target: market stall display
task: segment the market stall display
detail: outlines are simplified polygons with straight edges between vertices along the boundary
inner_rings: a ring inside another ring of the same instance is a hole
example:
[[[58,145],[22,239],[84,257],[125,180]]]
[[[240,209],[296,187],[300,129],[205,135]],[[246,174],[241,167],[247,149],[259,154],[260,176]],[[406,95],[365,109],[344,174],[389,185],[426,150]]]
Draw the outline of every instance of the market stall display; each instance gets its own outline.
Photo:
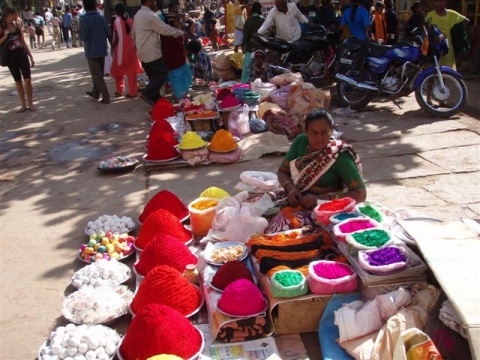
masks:
[[[161,190],[150,199],[145,206],[139,218],[139,222],[143,223],[150,214],[155,211],[161,209],[167,210],[179,219],[182,219],[188,216],[188,209],[177,196],[173,193],[167,190]]]
[[[210,284],[214,289],[221,292],[231,283],[239,279],[245,279],[255,283],[254,278],[251,272],[245,264],[238,260],[233,260],[225,263],[217,270],[215,274],[211,277]]]
[[[241,261],[247,257],[248,253],[248,248],[244,244],[237,242],[233,242],[227,241],[225,242],[221,242],[216,244],[211,248],[207,251],[204,252],[204,257],[207,263],[219,266],[226,263],[231,262],[236,260]]]
[[[369,218],[350,218],[352,219],[347,219],[333,226],[332,230],[336,238],[340,242],[346,242],[346,236],[353,233],[369,229],[373,229],[373,228],[377,229],[382,228],[380,224],[374,220]]]
[[[128,266],[113,259],[109,261],[102,259],[80,269],[72,277],[72,285],[78,289],[88,285],[96,287],[104,285],[117,286],[122,284],[129,280],[131,276],[131,271]]]
[[[337,293],[347,293],[355,290],[357,286],[357,274],[349,265],[331,261],[322,260],[309,263],[308,276],[308,283],[310,290],[313,294],[325,295]]]
[[[85,232],[87,236],[95,235],[101,237],[105,236],[106,232],[109,231],[114,234],[128,233],[135,228],[135,224],[133,220],[129,217],[125,216],[120,217],[116,215],[103,215],[99,217],[93,221],[89,221],[85,229]]]
[[[121,156],[113,156],[99,162],[97,168],[99,170],[103,172],[110,173],[119,173],[128,172],[134,170],[138,163],[138,160],[129,157]]]
[[[120,260],[124,260],[135,252],[134,245],[135,237],[131,236],[126,233],[120,234],[115,234],[108,230],[102,237],[96,234],[91,234],[88,242],[81,245],[79,251],[79,259],[87,263],[92,263],[103,259],[108,260],[113,259]],[[103,232],[99,233],[103,235]]]
[[[200,198],[195,200],[188,205],[188,208],[190,216],[190,225],[193,236],[205,236],[208,232],[211,227],[213,219],[215,215],[216,207],[219,201],[218,199],[210,198]]]
[[[267,310],[268,305],[259,288],[254,284],[246,279],[238,279],[228,285],[224,290],[217,304],[218,310],[224,314],[231,317],[252,317],[261,314]]]
[[[99,325],[84,325],[66,324],[68,325],[58,327],[50,333],[49,338],[42,345],[39,350],[38,355],[38,360],[48,360],[56,358],[64,359],[82,356],[86,359],[93,359],[106,360],[113,359],[120,341],[120,336],[116,331],[105,326]]]
[[[355,205],[355,200],[351,198],[346,197],[341,199],[335,199],[331,201],[325,201],[320,204],[313,209],[314,220],[323,225],[329,225],[331,216],[337,214],[345,212],[349,212],[353,210]]]
[[[65,318],[71,322],[77,324],[106,324],[110,323],[127,313],[128,304],[133,294],[127,287],[123,285],[115,287],[106,285],[98,287],[86,286],[66,297],[63,303],[62,313]]]

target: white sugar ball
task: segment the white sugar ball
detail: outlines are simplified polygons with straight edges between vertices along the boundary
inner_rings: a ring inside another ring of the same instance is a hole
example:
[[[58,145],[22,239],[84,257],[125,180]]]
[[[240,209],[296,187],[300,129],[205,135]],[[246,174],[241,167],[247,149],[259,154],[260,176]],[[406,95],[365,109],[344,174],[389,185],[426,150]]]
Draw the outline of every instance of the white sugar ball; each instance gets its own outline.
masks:
[[[114,344],[113,343],[109,343],[109,345],[108,343],[105,349],[107,354],[109,355],[113,355],[115,353],[117,346]]]
[[[52,344],[50,348],[50,351],[54,354],[59,354],[61,350],[61,345],[59,344]]]
[[[93,350],[97,349],[99,345],[99,340],[95,338],[93,338],[91,337],[88,342],[89,349]]]
[[[99,339],[100,345],[101,347],[105,347],[107,345],[108,341],[107,335],[106,337],[105,335],[103,336]]]
[[[69,345],[76,348],[80,345],[80,338],[76,335],[72,337],[71,337],[69,341]]]
[[[68,352],[66,348],[62,348],[59,354],[58,355],[60,359],[64,359],[68,357]]]
[[[61,344],[64,347],[68,347],[69,343],[69,338],[67,337],[63,337]]]
[[[76,326],[75,324],[69,323],[71,324],[67,324],[65,328],[66,332],[70,332],[75,330]]]
[[[96,353],[97,359],[101,354],[105,354],[105,350],[104,347],[100,347],[102,346],[98,347],[95,351],[95,355]]]
[[[68,347],[67,352],[69,356],[74,356],[78,351],[76,347]]]
[[[87,223],[87,227],[92,227],[90,226],[94,225],[94,222],[90,221]]]
[[[79,354],[77,353],[74,358],[74,360],[86,360],[85,356],[83,354]]]
[[[78,333],[80,335],[86,332],[87,332],[88,328],[88,326],[84,324],[81,325],[77,327]]]
[[[97,358],[100,360],[109,360],[110,358],[110,356],[108,355],[109,354],[104,353],[100,354]]]
[[[84,343],[88,343],[89,338],[88,333],[82,333],[81,338],[81,342]]]
[[[90,350],[91,351],[88,351],[85,355],[86,360],[94,360],[96,359],[96,355],[94,351]]]
[[[127,226],[129,229],[133,229],[135,225],[133,221],[129,221],[127,224]]]
[[[78,349],[79,353],[85,354],[88,350],[88,344],[84,342],[83,342],[79,344]]]

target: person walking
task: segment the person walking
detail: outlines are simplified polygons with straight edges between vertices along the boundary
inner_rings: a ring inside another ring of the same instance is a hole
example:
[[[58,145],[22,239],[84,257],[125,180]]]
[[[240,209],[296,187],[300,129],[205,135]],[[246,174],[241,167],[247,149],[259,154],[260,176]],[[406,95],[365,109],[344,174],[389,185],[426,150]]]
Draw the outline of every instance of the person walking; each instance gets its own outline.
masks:
[[[444,34],[447,39],[449,44],[453,44],[452,40],[451,31],[452,27],[457,24],[462,22],[467,23],[469,22],[468,18],[467,18],[453,10],[446,8],[446,0],[436,0],[435,5],[435,9],[427,14],[425,20],[429,24],[438,26],[438,29]],[[455,70],[456,70],[455,54],[454,53],[452,45],[447,54],[439,59],[440,65],[448,66]]]
[[[142,64],[143,68],[149,79],[149,83],[141,94],[141,98],[152,106],[160,97],[160,89],[167,80],[168,72],[168,68],[163,56],[161,46],[161,35],[172,36],[176,38],[183,36],[183,31],[170,26],[164,23],[155,13],[156,4],[155,0],[141,0],[141,7],[135,15],[133,24],[132,35],[137,51],[138,57]]]
[[[131,33],[133,22],[129,16],[123,4],[120,3],[115,6],[116,17],[113,23],[113,38],[112,42],[113,56],[110,74],[115,80],[116,88],[115,96],[122,96],[125,89],[125,84],[124,77],[127,76],[128,88],[128,92],[127,97],[136,97],[138,92],[137,75],[143,73],[143,70],[136,54]]]
[[[65,13],[63,16],[63,34],[67,49],[71,47],[70,37],[71,29],[71,24],[72,16],[70,6],[67,5],[65,8]]]
[[[383,2],[377,1],[375,5],[375,9],[372,14],[373,19],[372,26],[372,30],[373,38],[380,44],[385,44],[387,39],[387,33],[385,16],[384,11],[385,6]]]
[[[51,21],[53,17],[53,15],[48,7],[46,7],[44,13],[45,21],[47,28],[48,33],[51,37],[53,35]]]
[[[366,40],[371,29],[371,21],[369,13],[365,8],[360,5],[361,1],[359,0],[352,0],[352,6],[346,9],[341,19],[341,26],[349,29],[350,36],[355,37],[361,40]]]
[[[245,6],[238,0],[234,0],[234,21],[235,25],[234,36],[234,52],[236,53],[243,42],[243,35],[244,37],[243,29],[246,19],[246,13]]]
[[[34,17],[35,31],[37,38],[37,42],[38,46],[40,49],[45,47],[45,41],[44,30],[45,22],[43,18],[37,10]]]
[[[7,66],[14,79],[18,96],[22,107],[17,112],[22,113],[27,110],[32,111],[36,111],[33,101],[33,89],[31,81],[31,69],[35,64],[32,54],[24,39],[23,23],[18,17],[18,13],[14,7],[6,6],[2,12],[2,19],[0,25],[0,46],[6,42],[7,62]]]
[[[51,46],[53,51],[55,49],[55,45],[57,44],[57,48],[60,49],[61,43],[60,21],[55,8],[52,15],[53,15],[51,22],[52,28],[52,33],[53,39],[52,44]]]
[[[77,47],[77,43],[79,42],[79,38],[80,26],[79,18],[78,14],[76,10],[74,10],[70,13],[72,14],[71,23],[71,29],[72,39],[71,41],[72,47]]]
[[[111,36],[111,30],[104,18],[97,9],[96,0],[84,0],[84,6],[87,13],[80,18],[80,37],[84,44],[85,55],[87,59],[92,79],[93,85],[92,91],[87,91],[86,94],[98,100],[101,93],[102,97],[101,103],[105,104],[110,104],[110,98],[108,89],[104,79],[104,70],[105,58],[107,55],[107,43]]]
[[[387,42],[386,40],[387,45],[392,45],[396,43],[397,41],[397,15],[395,10],[393,6],[392,0],[386,0],[385,5],[386,13],[385,11],[385,16],[387,35]]]
[[[251,71],[250,66],[252,59],[253,53],[257,44],[255,43],[253,39],[256,34],[258,30],[262,25],[265,19],[261,16],[262,10],[262,6],[260,2],[256,2],[252,4],[251,12],[251,16],[246,20],[244,27],[243,50],[245,52],[242,69],[241,83],[248,83],[250,80],[250,75]]]

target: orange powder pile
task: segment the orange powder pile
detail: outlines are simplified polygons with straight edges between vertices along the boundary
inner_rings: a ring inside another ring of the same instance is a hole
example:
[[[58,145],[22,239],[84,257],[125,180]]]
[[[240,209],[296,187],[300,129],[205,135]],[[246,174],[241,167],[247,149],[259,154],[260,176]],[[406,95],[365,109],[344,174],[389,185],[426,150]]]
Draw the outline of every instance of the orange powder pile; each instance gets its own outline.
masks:
[[[197,257],[190,251],[186,245],[173,236],[166,234],[160,234],[162,235],[155,236],[147,245],[141,253],[140,258],[137,264],[135,264],[135,268],[138,273],[145,276],[154,268],[159,265],[168,265],[180,272],[183,272],[187,264],[197,264]]]
[[[161,265],[152,269],[141,283],[135,295],[131,304],[131,308],[136,315],[139,311],[149,304],[155,303],[169,306],[185,316],[195,311],[201,302],[201,298],[195,287],[184,278],[180,272],[173,268],[167,265]]]
[[[142,213],[139,217],[139,220],[142,224],[150,214],[154,211],[160,209],[164,209],[169,211],[179,219],[183,219],[185,217],[189,214],[188,209],[175,194],[167,190],[162,190],[149,200],[144,209]]]
[[[226,130],[220,128],[214,135],[208,148],[209,150],[213,151],[222,152],[226,152],[235,150],[238,146],[235,141],[232,134]]]
[[[192,236],[191,232],[184,228],[177,217],[167,210],[159,209],[150,214],[142,225],[135,243],[136,248],[144,249],[150,240],[151,241],[156,235],[167,234],[179,239],[181,242],[185,243],[191,240]]]
[[[203,340],[201,335],[189,321],[177,311],[167,306],[156,304],[148,305],[134,317],[122,341],[120,348],[120,352],[123,359],[132,359],[145,360],[153,356],[160,354],[170,354],[175,355],[183,359],[188,359],[194,356],[201,349]]]
[[[239,279],[246,279],[254,283],[253,277],[247,266],[240,261],[236,260],[234,261],[229,261],[222,265],[215,274],[212,278],[211,282],[214,287],[218,289],[223,290],[231,283]]]

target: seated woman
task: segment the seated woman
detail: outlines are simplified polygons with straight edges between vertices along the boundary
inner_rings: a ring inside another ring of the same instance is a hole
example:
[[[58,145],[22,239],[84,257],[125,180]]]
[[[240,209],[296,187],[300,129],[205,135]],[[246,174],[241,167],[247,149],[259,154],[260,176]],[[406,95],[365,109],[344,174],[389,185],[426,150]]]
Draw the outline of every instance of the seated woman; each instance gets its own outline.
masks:
[[[326,110],[319,108],[311,110],[307,115],[305,122],[305,134],[301,134],[295,138],[284,160],[281,164],[277,173],[279,182],[287,193],[290,205],[295,206],[301,205],[305,208],[312,209],[317,205],[317,200],[330,200],[334,198],[350,197],[359,202],[365,201],[367,195],[365,186],[361,176],[361,168],[360,159],[351,146],[338,139],[332,137],[334,126],[333,118]]]

